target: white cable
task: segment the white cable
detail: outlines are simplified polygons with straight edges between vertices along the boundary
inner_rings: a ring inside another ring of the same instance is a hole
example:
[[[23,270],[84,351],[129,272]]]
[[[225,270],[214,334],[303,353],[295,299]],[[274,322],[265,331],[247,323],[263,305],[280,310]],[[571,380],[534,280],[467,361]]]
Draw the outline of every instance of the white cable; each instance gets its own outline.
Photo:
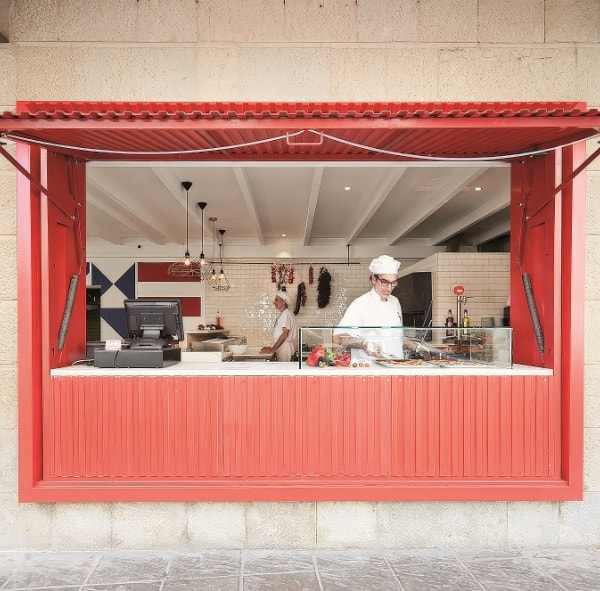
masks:
[[[342,139],[313,129],[307,131],[338,142],[354,147],[383,154],[422,160],[461,162],[498,160],[509,159],[546,153],[552,150],[559,149],[578,143],[584,140],[577,140],[560,145],[553,148],[549,148],[499,156],[475,157],[456,158],[450,157],[442,157],[419,155],[392,151],[376,148]],[[600,136],[599,132],[585,140],[589,140]]]
[[[119,154],[135,156],[197,154],[234,149],[267,143],[284,139],[302,134],[304,130],[292,133],[287,133],[283,135],[245,143],[209,148],[186,150],[158,151],[136,151],[112,150],[74,146],[55,142],[39,140],[27,137],[22,137],[17,134],[6,133],[2,136],[12,141],[21,141],[27,143],[31,143],[48,147],[107,154]]]
[[[172,155],[197,154],[234,149],[267,143],[297,136],[307,132],[350,146],[377,153],[418,160],[456,162],[489,161],[510,159],[546,153],[552,150],[559,149],[578,143],[585,140],[574,140],[554,147],[517,153],[494,156],[468,157],[444,157],[420,155],[381,149],[347,140],[312,129],[308,129],[256,141],[211,148],[191,150],[156,151],[129,151],[96,149],[69,145],[23,137],[18,135],[6,133],[2,136],[12,141],[21,141],[46,146],[65,149],[110,154],[118,154],[135,156],[154,155]],[[586,141],[600,136],[600,132],[586,139]]]

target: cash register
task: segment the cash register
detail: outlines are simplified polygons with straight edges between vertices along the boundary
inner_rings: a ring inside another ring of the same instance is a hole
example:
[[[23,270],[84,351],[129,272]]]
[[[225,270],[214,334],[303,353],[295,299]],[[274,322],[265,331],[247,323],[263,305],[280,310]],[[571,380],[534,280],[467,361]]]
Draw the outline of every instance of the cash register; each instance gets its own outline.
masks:
[[[184,337],[181,303],[180,299],[126,299],[124,303],[127,331],[129,336],[129,344],[116,349],[94,349],[94,366],[105,368],[115,367],[122,368],[153,368],[169,366],[179,362],[181,358],[181,350],[177,343],[183,341]]]

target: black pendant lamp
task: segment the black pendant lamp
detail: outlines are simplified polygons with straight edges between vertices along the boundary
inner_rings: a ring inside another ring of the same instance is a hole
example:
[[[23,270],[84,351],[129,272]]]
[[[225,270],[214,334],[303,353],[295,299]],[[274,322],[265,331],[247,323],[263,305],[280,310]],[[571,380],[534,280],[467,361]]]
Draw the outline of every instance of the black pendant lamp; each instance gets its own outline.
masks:
[[[199,261],[202,267],[203,267],[208,263],[205,258],[204,251],[204,210],[208,204],[205,202],[198,202],[198,206],[201,210],[201,251]]]
[[[219,246],[220,262],[220,271],[218,275],[218,280],[217,284],[214,288],[219,291],[226,291],[230,289],[230,284],[224,272],[223,261],[223,245],[224,235],[226,231],[225,229],[219,229],[219,231],[221,238]]]
[[[226,230],[220,228],[218,231],[221,237],[219,244],[220,272],[217,274],[215,267],[211,264],[211,269],[210,273],[206,278],[207,283],[216,291],[228,291],[231,286],[224,272],[222,251],[223,247],[223,237]],[[211,218],[211,221],[216,221],[216,218]]]
[[[186,250],[182,260],[174,263],[169,266],[167,273],[172,276],[187,277],[197,277],[202,281],[202,266],[200,260],[191,257],[189,251],[189,190],[193,183],[189,181],[182,181],[182,186],[186,192]]]

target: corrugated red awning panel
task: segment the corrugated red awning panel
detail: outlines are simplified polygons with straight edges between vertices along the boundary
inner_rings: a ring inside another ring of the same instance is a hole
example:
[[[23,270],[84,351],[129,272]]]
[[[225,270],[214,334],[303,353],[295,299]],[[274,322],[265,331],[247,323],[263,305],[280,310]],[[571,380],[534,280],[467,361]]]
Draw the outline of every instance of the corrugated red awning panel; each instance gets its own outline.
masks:
[[[598,109],[587,110],[584,102],[551,102],[547,103],[525,102],[510,103],[506,102],[398,103],[287,103],[237,102],[233,103],[213,102],[114,102],[33,101],[18,103],[16,113],[3,113],[4,118],[15,114],[20,117],[49,118],[108,118],[157,118],[162,119],[190,117],[247,118],[372,118],[416,117],[421,118],[494,117],[553,117],[598,115]]]
[[[243,160],[292,160],[297,159],[380,160],[422,158],[505,158],[533,151],[545,150],[587,139],[597,134],[600,127],[600,113],[597,109],[587,110],[584,102],[522,103],[319,103],[65,102],[45,102],[20,102],[15,113],[5,113],[0,116],[0,133],[12,140],[34,143],[92,160],[196,160]]]

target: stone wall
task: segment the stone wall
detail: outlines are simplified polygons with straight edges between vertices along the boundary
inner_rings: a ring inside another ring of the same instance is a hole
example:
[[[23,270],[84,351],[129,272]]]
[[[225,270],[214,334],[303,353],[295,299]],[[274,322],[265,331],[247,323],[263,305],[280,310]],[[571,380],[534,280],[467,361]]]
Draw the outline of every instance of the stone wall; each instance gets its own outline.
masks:
[[[9,8],[8,43],[0,43],[0,110],[12,109],[17,100],[250,101],[586,101],[589,106],[600,106],[600,4],[594,0],[264,0],[259,3],[236,0],[110,0],[101,4],[76,0],[12,0]],[[17,389],[15,347],[5,347],[0,356],[0,549],[41,549],[227,547],[444,547],[579,546],[600,544],[600,333],[596,328],[600,323],[600,164],[597,160],[588,170],[587,256],[586,261],[585,493],[584,502],[368,503],[127,503],[19,504],[17,500]],[[5,343],[14,343],[16,331],[15,174],[10,165],[0,157],[0,331]]]

